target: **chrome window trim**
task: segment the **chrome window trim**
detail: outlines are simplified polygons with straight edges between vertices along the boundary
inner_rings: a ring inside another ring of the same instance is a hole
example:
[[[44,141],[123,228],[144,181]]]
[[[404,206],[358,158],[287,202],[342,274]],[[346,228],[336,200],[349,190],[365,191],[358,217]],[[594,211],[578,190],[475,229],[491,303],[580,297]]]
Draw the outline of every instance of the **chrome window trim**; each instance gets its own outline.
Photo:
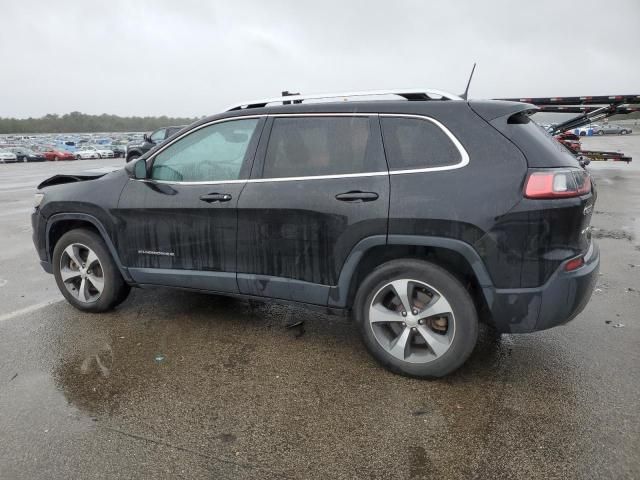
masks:
[[[198,130],[215,124],[229,121],[269,117],[324,117],[347,116],[369,117],[371,116],[405,118],[414,118],[428,121],[439,127],[457,148],[461,156],[461,162],[452,165],[411,169],[370,172],[346,174],[269,178],[210,181],[174,181],[147,179],[133,179],[135,180],[155,183],[181,185],[208,185],[258,183],[300,181],[382,176],[389,175],[398,175],[452,170],[465,167],[469,162],[469,156],[465,148],[447,127],[437,120],[429,116],[413,114],[398,114],[358,112],[354,113],[346,112],[339,112],[333,113],[324,112],[320,113],[289,113],[246,115],[215,120],[206,123],[184,133],[163,146],[146,161],[154,161],[155,157],[171,145],[188,135]]]

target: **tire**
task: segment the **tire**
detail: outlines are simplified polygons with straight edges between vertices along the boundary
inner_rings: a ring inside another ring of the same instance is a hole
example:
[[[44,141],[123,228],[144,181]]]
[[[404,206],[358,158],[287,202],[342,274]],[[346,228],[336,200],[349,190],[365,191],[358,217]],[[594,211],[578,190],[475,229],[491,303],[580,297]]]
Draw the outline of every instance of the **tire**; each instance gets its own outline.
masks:
[[[445,376],[459,368],[471,354],[476,344],[478,335],[478,316],[472,299],[461,283],[451,274],[437,265],[424,261],[412,259],[402,259],[388,262],[378,267],[366,277],[358,289],[353,306],[356,321],[365,347],[380,364],[392,372],[407,376],[421,378],[437,378]],[[398,285],[413,297],[412,312],[401,313],[404,309],[395,289]],[[404,348],[397,349],[398,343],[407,338]],[[443,315],[429,315],[438,311],[441,306]]]
[[[598,135],[604,135],[605,132],[602,130],[600,130],[596,133],[598,133]]]
[[[126,299],[130,291],[130,286],[126,284],[110,254],[103,239],[95,232],[85,229],[75,229],[64,234],[55,245],[53,256],[53,272],[59,289],[68,302],[79,310],[90,312],[102,312],[110,310]],[[78,268],[78,263],[84,263],[89,260],[90,265],[85,265]],[[101,282],[103,290],[99,289]]]
[[[140,155],[134,154],[133,154],[128,157],[127,156],[126,162],[128,163],[135,160],[140,157]]]
[[[626,135],[628,132],[628,131],[623,129],[623,130],[620,131],[621,136],[622,135]]]
[[[83,159],[82,158],[80,155],[76,155],[76,159],[79,160]]]

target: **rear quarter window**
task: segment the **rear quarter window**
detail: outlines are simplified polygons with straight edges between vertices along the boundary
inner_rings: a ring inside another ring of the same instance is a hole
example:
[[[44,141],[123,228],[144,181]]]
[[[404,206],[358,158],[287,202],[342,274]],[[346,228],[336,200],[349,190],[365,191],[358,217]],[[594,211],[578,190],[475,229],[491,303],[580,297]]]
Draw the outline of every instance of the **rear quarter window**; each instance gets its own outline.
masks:
[[[436,124],[426,119],[398,117],[381,117],[381,123],[385,150],[390,170],[418,169],[425,168],[450,166],[458,164],[462,161],[461,153],[444,131]]]

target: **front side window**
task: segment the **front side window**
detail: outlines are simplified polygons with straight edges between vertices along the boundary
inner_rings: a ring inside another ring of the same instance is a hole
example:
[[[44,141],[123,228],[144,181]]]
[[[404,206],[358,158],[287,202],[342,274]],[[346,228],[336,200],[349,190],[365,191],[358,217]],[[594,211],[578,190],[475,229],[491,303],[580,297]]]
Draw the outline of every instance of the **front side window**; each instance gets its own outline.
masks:
[[[259,119],[243,119],[218,123],[199,129],[175,142],[156,156],[152,166],[151,178],[156,180],[171,181],[213,181],[236,180],[240,178],[240,174],[248,147],[255,132]]]
[[[275,178],[332,175],[360,173],[380,169],[378,165],[372,165],[367,162],[368,152],[372,143],[372,134],[368,117],[283,117],[274,119],[266,154],[263,172],[263,178]]]
[[[150,140],[154,143],[158,143],[161,142],[165,139],[165,135],[166,129],[161,129],[156,131],[150,136]]]
[[[381,121],[384,144],[390,170],[416,169],[447,166],[458,164],[462,159],[460,152],[441,128],[431,121],[424,119],[400,117],[381,117]]]

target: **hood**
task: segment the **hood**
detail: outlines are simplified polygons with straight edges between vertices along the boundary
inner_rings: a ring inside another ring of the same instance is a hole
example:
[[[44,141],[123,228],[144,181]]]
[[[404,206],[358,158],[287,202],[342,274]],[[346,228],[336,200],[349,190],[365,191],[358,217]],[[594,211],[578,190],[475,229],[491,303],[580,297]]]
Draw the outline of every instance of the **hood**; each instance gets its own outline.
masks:
[[[61,174],[55,175],[45,180],[38,185],[37,188],[39,190],[50,186],[84,181],[93,180],[100,178],[114,171],[122,169],[122,167],[102,167],[104,168],[99,168],[83,171],[76,174]]]

